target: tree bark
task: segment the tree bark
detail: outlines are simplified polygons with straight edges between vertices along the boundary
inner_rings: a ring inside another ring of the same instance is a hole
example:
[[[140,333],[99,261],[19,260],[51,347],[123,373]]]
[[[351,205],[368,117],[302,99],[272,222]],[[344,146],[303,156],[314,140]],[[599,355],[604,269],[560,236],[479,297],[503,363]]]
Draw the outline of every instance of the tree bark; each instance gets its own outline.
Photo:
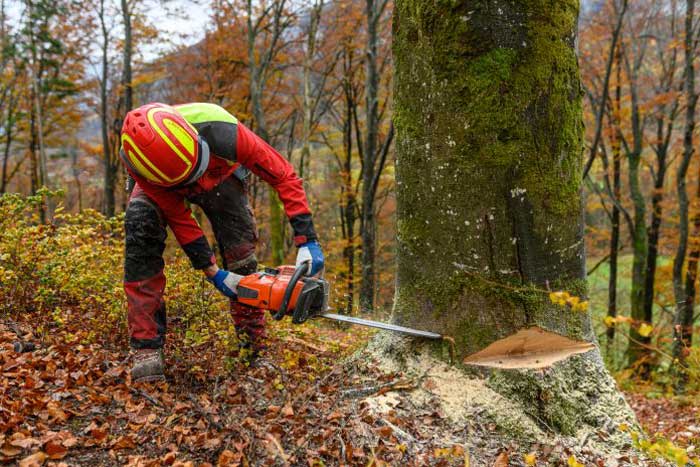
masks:
[[[619,115],[621,107],[621,55],[619,45],[616,51],[616,82],[613,113],[615,121],[615,132],[613,138],[612,150],[613,164],[613,196],[617,202],[621,199],[621,141]],[[616,201],[612,207],[611,220],[611,228],[608,289],[608,310],[607,315],[614,319],[617,315],[617,283],[618,257],[620,233],[620,210]],[[615,336],[615,326],[610,326],[606,328],[608,356]]]
[[[400,324],[438,332],[454,338],[454,357],[461,358],[523,328],[535,325],[569,337],[596,342],[589,314],[560,308],[549,300],[547,290],[564,290],[579,297],[586,297],[581,191],[582,117],[581,92],[575,48],[578,1],[521,0],[507,3],[398,0],[395,7],[393,48],[395,63],[394,121],[397,133],[397,284],[393,320]],[[529,371],[491,371],[488,384],[502,395],[519,402],[526,411],[554,431],[572,433],[582,424],[601,426],[605,417],[632,416],[614,386],[597,349],[569,359],[548,371],[543,379]],[[606,413],[599,421],[589,416],[592,405]],[[578,392],[585,387],[592,391],[584,397]],[[602,401],[616,401],[614,410]]]
[[[676,307],[674,318],[674,330],[673,355],[678,361],[681,366],[684,361],[686,344],[689,344],[692,333],[692,303],[688,304],[688,295],[683,283],[683,268],[686,257],[688,233],[688,201],[686,189],[686,174],[694,152],[693,141],[693,136],[695,125],[695,111],[698,98],[695,88],[695,71],[694,67],[695,49],[693,24],[695,0],[687,0],[686,7],[684,49],[685,61],[685,79],[686,109],[685,124],[683,144],[683,156],[676,175],[676,184],[679,202],[679,242],[673,264],[673,284]],[[679,371],[679,385],[686,377]]]
[[[109,39],[109,32],[105,20],[105,9],[104,0],[100,0],[98,11],[98,15],[102,36],[101,51],[102,55],[101,59],[102,73],[101,77],[99,81],[100,87],[100,106],[101,128],[103,160],[104,176],[104,200],[103,211],[106,216],[111,217],[115,215],[115,194],[116,172],[118,166],[112,161],[112,150],[110,145],[109,130],[108,94],[109,78],[109,59],[108,55]]]
[[[370,312],[374,309],[375,287],[375,263],[376,229],[374,206],[374,194],[372,190],[372,183],[375,173],[379,121],[378,116],[378,98],[379,76],[377,66],[378,31],[377,26],[381,12],[379,4],[383,0],[366,0],[367,31],[366,86],[365,131],[362,174],[362,266],[360,298],[360,304],[362,312]]]
[[[303,108],[302,131],[302,145],[300,162],[299,167],[299,177],[304,178],[305,170],[310,158],[310,148],[311,128],[313,116],[312,87],[311,78],[313,61],[316,49],[316,36],[324,4],[324,0],[316,0],[310,10],[309,15],[309,25],[306,40],[306,49],[304,57],[303,82]]]
[[[132,63],[132,52],[133,44],[132,35],[131,14],[128,0],[121,0],[122,17],[124,26],[124,38],[123,61],[123,66],[122,81],[124,105],[124,114],[133,108]]]
[[[349,316],[353,311],[355,291],[354,277],[355,271],[355,229],[357,205],[355,188],[353,186],[352,168],[353,152],[353,107],[355,103],[351,85],[347,77],[344,85],[345,107],[345,115],[343,132],[345,153],[344,163],[342,167],[343,183],[343,220],[345,229],[346,243],[343,253],[346,261],[347,272],[346,279],[346,312]],[[347,73],[351,67],[352,57],[349,61],[350,67],[346,68]]]
[[[644,321],[644,292],[648,247],[648,242],[646,224],[646,201],[640,185],[640,168],[643,145],[643,134],[644,120],[641,114],[638,91],[638,72],[641,61],[633,57],[634,63],[630,63],[629,57],[625,57],[630,98],[630,122],[633,142],[631,149],[627,151],[629,189],[634,211],[631,236],[633,256],[631,291],[630,295],[630,313],[632,318],[637,321]],[[627,355],[630,366],[649,354],[649,349],[639,344],[645,340],[634,327],[630,331]]]

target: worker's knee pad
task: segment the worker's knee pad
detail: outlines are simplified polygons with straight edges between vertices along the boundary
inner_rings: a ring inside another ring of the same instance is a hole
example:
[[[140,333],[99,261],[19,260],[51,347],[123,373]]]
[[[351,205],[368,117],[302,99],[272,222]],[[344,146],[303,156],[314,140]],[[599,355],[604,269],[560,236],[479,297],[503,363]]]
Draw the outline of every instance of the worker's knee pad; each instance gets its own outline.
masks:
[[[129,282],[142,280],[152,277],[160,272],[164,268],[163,254],[167,233],[164,221],[159,209],[150,200],[143,198],[135,198],[130,201],[125,214],[125,281]]]

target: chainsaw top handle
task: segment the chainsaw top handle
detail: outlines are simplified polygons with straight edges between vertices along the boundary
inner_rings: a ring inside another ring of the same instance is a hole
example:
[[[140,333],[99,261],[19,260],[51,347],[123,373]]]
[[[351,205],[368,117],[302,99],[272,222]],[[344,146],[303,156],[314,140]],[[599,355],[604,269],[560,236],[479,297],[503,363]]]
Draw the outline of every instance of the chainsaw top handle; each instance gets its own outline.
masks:
[[[307,272],[311,266],[308,261],[301,264],[294,272],[285,290],[282,302],[278,311],[272,316],[276,320],[281,320],[285,316],[292,294],[297,283]]]

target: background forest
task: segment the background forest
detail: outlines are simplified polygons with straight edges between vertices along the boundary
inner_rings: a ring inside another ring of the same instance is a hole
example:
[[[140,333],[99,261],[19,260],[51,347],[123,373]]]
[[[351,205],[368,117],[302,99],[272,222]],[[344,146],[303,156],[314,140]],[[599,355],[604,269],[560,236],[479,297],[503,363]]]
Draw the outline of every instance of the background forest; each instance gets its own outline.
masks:
[[[66,326],[68,343],[106,342],[125,347],[124,300],[121,288],[122,218],[127,200],[125,173],[117,157],[121,120],[127,110],[148,102],[214,102],[224,107],[283,153],[303,178],[326,257],[326,275],[332,284],[332,307],[343,313],[388,318],[394,295],[395,257],[394,129],[392,123],[392,1],[388,0],[119,0],[0,0],[0,215],[0,317],[10,320],[19,309],[41,313],[40,335]],[[668,0],[591,0],[582,2],[577,39],[585,108],[584,201],[589,292],[588,303],[604,358],[648,430],[662,432],[683,446],[697,445],[700,435],[696,402],[700,388],[700,346],[697,333],[700,248],[700,157],[697,121],[698,14],[686,15],[691,2]],[[211,317],[226,314],[225,306],[190,269],[174,241],[169,238],[169,311],[181,324],[171,331],[193,349],[211,348],[191,372],[209,372],[218,352],[233,344],[228,322]],[[264,182],[251,178],[250,200],[259,224],[258,256],[266,266],[293,262],[296,250],[281,204]],[[335,339],[348,348],[366,337],[362,330]],[[180,366],[185,369],[192,358],[183,347]],[[194,210],[202,226],[207,218]]]

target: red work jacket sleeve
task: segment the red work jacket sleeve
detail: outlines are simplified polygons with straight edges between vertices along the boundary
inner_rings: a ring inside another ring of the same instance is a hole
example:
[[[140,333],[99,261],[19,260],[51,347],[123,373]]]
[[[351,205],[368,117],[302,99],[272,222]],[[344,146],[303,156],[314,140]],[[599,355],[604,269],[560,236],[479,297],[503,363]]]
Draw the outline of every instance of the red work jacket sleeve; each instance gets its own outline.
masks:
[[[165,220],[183,249],[188,256],[193,266],[199,270],[215,263],[215,257],[201,228],[193,216],[190,208],[187,204],[184,195],[146,182],[139,181],[134,190],[133,196],[137,196],[139,191],[143,192],[158,205],[162,212]]]
[[[280,154],[260,137],[239,122],[238,122],[236,153],[238,162],[249,169],[273,187],[278,194],[295,233],[295,243],[299,245],[307,241],[316,239],[307,198],[303,186],[303,180],[297,176],[292,165]]]

